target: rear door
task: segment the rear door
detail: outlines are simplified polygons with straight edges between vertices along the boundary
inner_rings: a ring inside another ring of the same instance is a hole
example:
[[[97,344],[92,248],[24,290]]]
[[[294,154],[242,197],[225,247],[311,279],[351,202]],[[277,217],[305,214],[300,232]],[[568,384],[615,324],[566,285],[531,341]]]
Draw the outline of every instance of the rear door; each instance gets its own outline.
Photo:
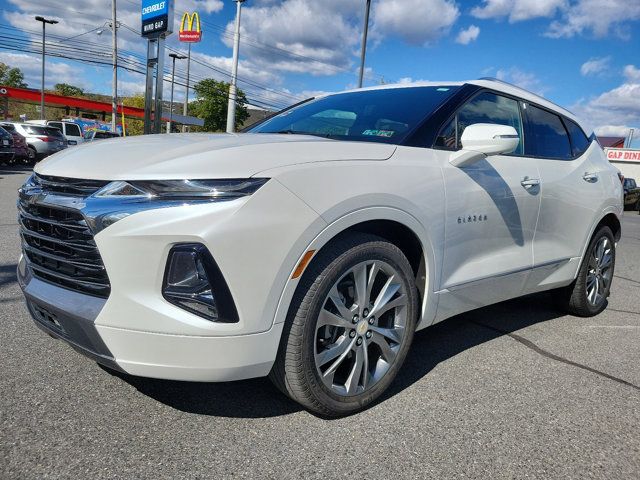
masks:
[[[447,164],[443,170],[446,191],[445,252],[443,262],[442,288],[454,293],[455,309],[468,309],[519,295],[533,264],[533,240],[540,202],[539,190],[536,184],[539,178],[536,162],[523,156],[523,123],[518,100],[485,90],[462,106],[452,120],[443,127],[436,141],[436,148],[455,150],[461,148],[459,140],[466,126],[478,123],[489,123],[514,126],[522,142],[512,154],[490,156],[469,166],[459,168]]]
[[[602,186],[597,170],[590,160],[589,152],[594,148],[580,127],[574,122],[551,111],[535,105],[526,104],[525,111],[526,122],[525,145],[526,154],[534,157],[540,171],[541,191],[540,214],[534,242],[534,265],[538,270],[530,280],[532,288],[564,281],[573,277],[577,268],[582,251],[603,197]]]
[[[77,124],[69,122],[64,122],[65,131],[65,135],[67,138],[69,145],[77,145],[83,143],[84,139],[80,128]]]

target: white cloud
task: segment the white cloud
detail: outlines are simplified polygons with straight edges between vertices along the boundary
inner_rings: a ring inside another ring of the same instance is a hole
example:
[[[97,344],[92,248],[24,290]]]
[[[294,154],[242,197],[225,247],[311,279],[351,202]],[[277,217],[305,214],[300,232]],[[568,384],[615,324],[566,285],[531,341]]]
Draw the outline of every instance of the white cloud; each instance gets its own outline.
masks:
[[[628,136],[631,128],[623,125],[605,125],[596,128],[595,132],[597,136],[625,137]]]
[[[498,18],[508,17],[510,22],[522,21],[542,17],[551,17],[555,15],[558,10],[566,6],[568,0],[483,0],[483,5],[475,7],[471,10],[471,14],[476,17],[481,19]]]
[[[358,0],[326,0],[321,2],[309,0],[286,0],[279,3],[264,0],[242,8],[241,38],[245,39],[241,46],[242,55],[262,68],[273,71],[299,73],[310,73],[314,75],[330,75],[351,70],[354,59],[354,53],[359,45],[361,27],[359,17],[363,10]],[[233,40],[234,22],[229,22],[221,40],[231,48]],[[289,56],[281,50],[292,53]]]
[[[25,76],[25,80],[29,87],[39,89],[41,85],[41,57],[37,55],[22,53],[13,53],[0,50],[0,61],[8,65],[13,68],[19,68]],[[82,77],[78,75],[78,69],[73,67],[69,64],[47,59],[46,65],[45,88],[50,89],[57,83],[69,83],[86,89],[91,87],[90,83],[86,82]]]
[[[581,66],[580,70],[581,76],[592,76],[600,74],[604,72],[609,69],[611,57],[607,56],[608,57],[594,58],[590,59]]]
[[[619,86],[592,98],[579,100],[571,108],[577,115],[590,123],[597,132],[615,132],[620,133],[631,126],[640,126],[640,70],[631,64],[624,68],[625,81]]]
[[[623,68],[623,73],[626,79],[630,82],[640,83],[640,69],[637,68],[633,65],[628,65]]]
[[[600,0],[579,0],[572,3],[565,9],[561,20],[557,20],[551,23],[547,35],[552,38],[571,37],[581,34],[591,33],[596,37],[603,37],[612,32],[617,36],[623,38],[628,37],[628,32],[625,26],[627,22],[640,19],[640,3],[636,0],[608,0],[604,2]]]
[[[461,13],[455,2],[451,0],[378,0],[373,7],[373,20],[375,33],[384,36],[392,35],[397,36],[409,43],[417,45],[424,45],[432,43],[448,32]]]
[[[472,25],[468,28],[460,31],[456,38],[456,42],[463,45],[466,45],[476,40],[480,33],[480,28],[474,25]]]
[[[524,89],[543,96],[549,89],[535,74],[521,70],[517,66],[504,69],[498,69],[495,74],[496,78],[516,85]]]

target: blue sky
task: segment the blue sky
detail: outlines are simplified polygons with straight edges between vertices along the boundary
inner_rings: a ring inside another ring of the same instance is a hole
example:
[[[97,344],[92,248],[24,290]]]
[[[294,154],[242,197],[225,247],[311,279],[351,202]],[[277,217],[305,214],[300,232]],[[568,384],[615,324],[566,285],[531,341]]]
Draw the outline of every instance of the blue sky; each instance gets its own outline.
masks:
[[[640,0],[373,0],[366,84],[405,82],[412,80],[456,80],[492,76],[512,82],[543,95],[583,116],[599,133],[625,135],[630,127],[639,128],[636,135],[640,140]],[[352,87],[356,82],[364,0],[247,0],[243,7],[243,41],[241,46],[240,85],[257,105],[282,106],[317,92],[334,91]],[[31,87],[39,87],[39,59],[37,55],[40,25],[32,19],[35,14],[59,19],[61,23],[50,28],[51,51],[86,60],[109,62],[110,33],[107,29],[100,37],[95,30],[109,20],[111,0],[0,0],[0,34],[14,36],[14,43],[0,42],[0,61],[22,68]],[[230,0],[176,0],[176,23],[183,12],[198,9],[203,19],[203,42],[194,46],[193,76],[197,79],[209,77],[226,80],[231,64],[232,26],[236,4]],[[49,83],[61,81],[80,85],[89,90],[110,93],[111,68],[68,59],[48,59]],[[140,29],[140,0],[117,0],[120,22],[120,46],[130,68],[137,69],[145,53],[145,42],[133,32]],[[142,92],[143,75],[122,70],[120,88],[126,94]],[[184,50],[175,33],[167,43],[172,49]],[[184,64],[178,64],[178,82],[184,82]],[[176,99],[184,98],[184,87],[177,87]]]

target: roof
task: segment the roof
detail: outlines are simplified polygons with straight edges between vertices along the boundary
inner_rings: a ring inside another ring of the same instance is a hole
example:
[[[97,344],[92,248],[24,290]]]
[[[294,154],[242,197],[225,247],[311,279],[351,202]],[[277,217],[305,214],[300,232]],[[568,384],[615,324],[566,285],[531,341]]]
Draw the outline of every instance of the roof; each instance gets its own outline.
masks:
[[[615,148],[623,148],[625,141],[625,137],[615,137],[597,136],[598,141],[602,147]]]

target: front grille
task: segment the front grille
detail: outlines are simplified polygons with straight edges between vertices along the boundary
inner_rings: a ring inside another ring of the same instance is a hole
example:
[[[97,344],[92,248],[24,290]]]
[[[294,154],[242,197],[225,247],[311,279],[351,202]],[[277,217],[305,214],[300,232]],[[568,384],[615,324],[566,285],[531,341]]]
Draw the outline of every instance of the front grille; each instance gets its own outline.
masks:
[[[91,195],[109,183],[108,181],[94,180],[89,180],[70,178],[46,176],[42,175],[34,175],[33,180],[34,184],[40,185],[42,189],[48,193],[60,194],[65,195],[81,196],[85,197]]]
[[[73,210],[39,204],[31,204],[21,198],[18,203],[20,228],[23,252],[29,262],[33,275],[38,278],[65,288],[104,298],[108,297],[110,290],[110,284],[105,268],[89,226],[80,212]]]

